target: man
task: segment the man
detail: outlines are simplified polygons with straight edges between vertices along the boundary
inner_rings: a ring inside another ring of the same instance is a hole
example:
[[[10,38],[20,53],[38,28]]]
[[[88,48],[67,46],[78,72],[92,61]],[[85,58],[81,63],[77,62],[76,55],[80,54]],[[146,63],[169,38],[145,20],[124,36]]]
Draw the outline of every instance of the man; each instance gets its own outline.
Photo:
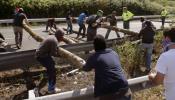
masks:
[[[128,11],[127,7],[123,7],[123,12],[122,16],[123,20],[123,28],[125,29],[129,29],[130,28],[130,24],[129,26],[130,23],[130,20],[133,18],[134,14],[129,11]]]
[[[164,28],[164,26],[165,20],[168,15],[168,11],[164,8],[161,12],[161,18],[162,24],[162,28]]]
[[[107,21],[111,22],[110,23],[110,26],[117,26],[117,20],[116,15],[116,11],[112,11],[112,14],[106,17]],[[106,34],[105,39],[108,39],[109,34],[111,31],[111,29],[108,29]],[[116,31],[116,36],[119,37],[121,36],[119,34],[116,30],[115,33]]]
[[[48,26],[50,29],[54,28],[56,30],[57,29],[55,21],[55,18],[49,18],[46,25],[46,33],[48,30]]]
[[[73,29],[72,28],[72,22],[73,18],[74,8],[71,8],[67,13],[66,18],[66,22],[68,26],[67,27],[67,35],[68,33],[71,34]]]
[[[24,19],[27,23],[27,18],[25,14],[24,15],[24,11],[23,8],[19,8],[18,14],[17,12],[13,21],[13,25],[14,27],[13,26],[15,36],[15,40],[17,48],[20,49],[22,45],[23,30],[23,21]]]
[[[142,29],[141,30],[139,34],[139,37],[143,38],[142,39],[142,43],[141,48],[144,50],[146,50],[146,70],[148,73],[151,69],[151,59],[153,48],[153,44],[155,32],[154,28],[152,26],[151,21],[147,21],[149,20],[145,21],[145,27]]]
[[[169,33],[167,34],[167,38],[169,38],[171,42],[171,45],[169,45],[169,50],[161,54],[158,60],[155,68],[156,72],[157,73],[150,73],[149,75],[149,79],[153,82],[157,84],[159,84],[163,83],[165,88],[165,94],[166,100],[174,100],[175,98],[175,70],[175,60],[174,62],[175,58],[175,28],[173,28],[165,32]]]
[[[79,31],[77,35],[77,38],[79,38],[79,35],[81,34],[82,28],[83,30],[83,34],[82,38],[86,37],[85,36],[86,29],[85,25],[85,21],[88,13],[89,12],[85,11],[79,15],[78,19]]]
[[[87,41],[93,41],[93,40],[97,33],[97,29],[100,25],[102,21],[103,11],[102,10],[98,10],[96,15],[93,15],[89,16],[87,20],[86,21],[87,25],[88,23],[87,34]]]
[[[142,18],[141,16],[140,21],[142,24],[141,30],[142,29],[145,27],[146,27],[145,21],[146,22],[147,21],[143,16]],[[153,25],[152,21],[151,24],[152,28],[156,29],[157,28]]]
[[[55,63],[53,59],[52,60],[52,56],[56,56],[56,58],[59,54],[58,53],[58,43],[61,41],[63,41],[64,32],[58,29],[53,37],[53,35],[51,35],[41,43],[39,47],[36,51],[36,57],[37,59],[41,64],[42,65],[47,69],[48,83],[48,93],[50,93],[50,94],[58,92],[60,90],[57,88],[55,88],[56,80],[56,74]]]
[[[83,70],[88,71],[95,69],[95,80],[94,93],[95,97],[99,97],[99,100],[131,100],[131,94],[129,93],[129,89],[127,80],[123,72],[123,70],[120,63],[118,54],[114,51],[111,49],[107,49],[106,46],[105,38],[101,35],[96,35],[96,36],[93,42],[95,51],[95,53],[90,56],[87,60],[86,64],[84,65]]]

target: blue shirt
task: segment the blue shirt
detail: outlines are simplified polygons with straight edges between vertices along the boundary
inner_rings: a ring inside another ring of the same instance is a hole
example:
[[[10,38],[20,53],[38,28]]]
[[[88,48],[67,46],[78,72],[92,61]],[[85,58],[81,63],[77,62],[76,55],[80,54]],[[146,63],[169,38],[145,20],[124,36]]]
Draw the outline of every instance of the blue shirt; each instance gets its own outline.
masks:
[[[122,70],[118,55],[116,52],[111,49],[104,49],[106,50],[99,51],[91,55],[88,59],[84,67],[82,68],[86,71],[88,71],[94,68],[95,70],[95,82],[94,91],[95,97],[104,95],[118,92],[119,90],[123,88],[127,88],[128,87],[128,83],[126,78]]]
[[[81,13],[78,18],[78,24],[83,24],[85,19],[87,15],[85,13]]]

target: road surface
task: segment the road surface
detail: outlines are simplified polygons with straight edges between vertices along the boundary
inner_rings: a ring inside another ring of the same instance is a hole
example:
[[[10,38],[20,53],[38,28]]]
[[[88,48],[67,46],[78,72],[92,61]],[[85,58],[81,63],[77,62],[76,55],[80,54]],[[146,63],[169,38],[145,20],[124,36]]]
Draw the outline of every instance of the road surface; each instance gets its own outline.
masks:
[[[17,49],[15,43],[15,41],[14,36],[15,38],[13,31],[13,27],[11,26],[7,26],[9,27],[0,27],[0,31],[4,36],[6,39],[6,40],[9,44],[8,49],[7,47],[8,52],[20,51],[34,49],[38,47],[39,43],[37,42],[30,36],[29,35],[24,29],[23,32],[24,30],[23,38],[23,42],[22,47],[21,49]],[[38,26],[32,26],[32,30],[38,34],[39,35],[45,38],[48,36],[48,33],[42,31],[46,30],[45,29],[45,25],[42,25]],[[130,24],[130,30],[132,31],[139,32],[141,28],[141,22],[139,21],[131,21]],[[103,34],[101,35],[105,36],[107,30],[105,29],[99,28],[98,30],[98,34]],[[109,39],[112,39],[117,37],[114,31],[111,31],[111,34],[109,35]],[[64,23],[60,23],[62,24],[57,24],[57,27],[61,28],[65,28],[68,26]],[[153,23],[156,27],[158,29],[160,28],[161,24],[160,22],[153,22]],[[119,24],[117,24],[119,28],[123,28],[123,24],[120,20],[120,22],[117,23]],[[78,25],[76,24],[73,25],[73,30],[78,30]],[[76,37],[76,35],[74,34],[71,35],[72,37]],[[169,26],[169,24],[165,24],[165,26]],[[124,34],[120,33],[121,36],[124,36],[122,35]],[[86,40],[85,37],[84,40]]]

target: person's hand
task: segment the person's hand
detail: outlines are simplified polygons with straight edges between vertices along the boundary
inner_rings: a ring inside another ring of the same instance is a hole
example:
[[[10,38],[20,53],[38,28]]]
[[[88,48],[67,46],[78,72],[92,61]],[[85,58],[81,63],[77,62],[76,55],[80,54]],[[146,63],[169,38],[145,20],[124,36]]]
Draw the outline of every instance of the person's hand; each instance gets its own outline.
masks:
[[[149,74],[148,75],[149,80],[152,81],[155,77],[156,75],[156,71],[155,70],[151,70]]]

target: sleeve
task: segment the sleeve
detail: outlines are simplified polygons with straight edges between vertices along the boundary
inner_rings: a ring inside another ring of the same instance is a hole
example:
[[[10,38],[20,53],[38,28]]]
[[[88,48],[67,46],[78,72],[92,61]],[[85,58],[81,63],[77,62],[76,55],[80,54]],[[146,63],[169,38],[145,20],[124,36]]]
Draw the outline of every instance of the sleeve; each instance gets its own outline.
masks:
[[[58,56],[58,47],[57,43],[54,42],[50,42],[50,54],[53,56]]]
[[[141,29],[138,36],[140,38],[141,37],[143,33],[143,29]]]
[[[129,11],[130,19],[135,15],[133,13]]]
[[[94,58],[95,57],[91,56],[87,59],[85,66],[84,64],[83,69],[85,71],[89,71],[93,69],[94,67]]]
[[[162,53],[158,60],[156,66],[156,71],[161,73],[165,75],[167,71],[167,67],[166,62],[167,59],[166,58]]]

